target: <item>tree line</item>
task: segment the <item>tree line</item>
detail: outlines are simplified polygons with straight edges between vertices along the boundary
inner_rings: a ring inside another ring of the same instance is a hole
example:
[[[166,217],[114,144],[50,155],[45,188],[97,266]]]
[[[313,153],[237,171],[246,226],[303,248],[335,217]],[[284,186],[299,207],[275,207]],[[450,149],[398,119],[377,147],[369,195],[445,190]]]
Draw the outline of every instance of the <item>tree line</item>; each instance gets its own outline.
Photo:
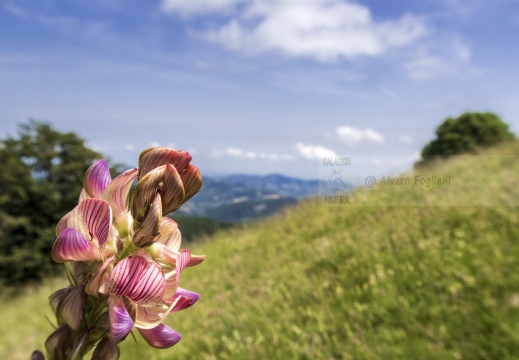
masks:
[[[0,142],[0,286],[20,284],[30,281],[40,281],[46,276],[56,272],[58,268],[52,261],[49,256],[55,237],[55,226],[61,217],[76,206],[83,182],[83,175],[94,160],[102,158],[102,154],[87,147],[84,140],[75,133],[57,131],[47,122],[31,120],[27,123],[20,125],[17,136],[8,136]]]

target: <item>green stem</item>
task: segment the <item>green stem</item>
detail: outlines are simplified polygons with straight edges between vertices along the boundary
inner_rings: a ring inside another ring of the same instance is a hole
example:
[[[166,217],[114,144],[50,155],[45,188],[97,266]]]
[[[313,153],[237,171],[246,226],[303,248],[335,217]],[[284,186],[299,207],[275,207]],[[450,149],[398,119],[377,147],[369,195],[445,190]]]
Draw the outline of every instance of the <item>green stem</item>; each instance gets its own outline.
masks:
[[[138,251],[140,249],[137,247],[128,239],[125,243],[125,244],[122,251],[118,254],[117,259],[117,261],[120,261],[125,258]]]

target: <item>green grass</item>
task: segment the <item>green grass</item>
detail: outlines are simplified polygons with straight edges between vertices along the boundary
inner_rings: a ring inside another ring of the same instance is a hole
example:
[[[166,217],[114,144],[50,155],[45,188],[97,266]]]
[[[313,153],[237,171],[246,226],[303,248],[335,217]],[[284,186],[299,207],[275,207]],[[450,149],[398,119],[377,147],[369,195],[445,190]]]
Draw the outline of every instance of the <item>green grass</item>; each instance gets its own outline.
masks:
[[[461,205],[483,203],[519,204],[519,162],[505,157],[482,156],[478,157],[460,157],[425,171],[438,176],[450,175],[469,187],[432,187],[412,192],[406,187],[379,187],[353,195],[387,204],[402,203],[409,199],[424,206],[319,206],[316,200],[307,201],[275,217],[242,228],[223,231],[204,241],[188,244],[193,253],[207,253],[207,261],[182,273],[181,286],[200,292],[201,298],[194,307],[169,317],[167,323],[183,335],[181,342],[169,350],[151,350],[136,333],[137,343],[129,337],[121,346],[121,359],[440,359],[519,359],[519,208],[515,206],[433,206],[447,201]],[[51,312],[45,298],[59,286],[56,280],[38,289],[29,289],[23,296],[2,301],[0,311],[0,359],[27,359],[32,348],[41,347],[51,328],[43,317]],[[519,144],[512,144],[486,152],[519,154]]]

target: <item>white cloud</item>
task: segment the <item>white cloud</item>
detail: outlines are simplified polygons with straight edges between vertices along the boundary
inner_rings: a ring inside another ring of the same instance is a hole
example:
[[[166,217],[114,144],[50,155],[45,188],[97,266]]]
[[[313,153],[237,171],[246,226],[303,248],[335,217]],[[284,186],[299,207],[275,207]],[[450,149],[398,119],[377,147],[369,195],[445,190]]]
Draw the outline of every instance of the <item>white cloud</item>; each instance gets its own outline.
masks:
[[[183,16],[188,16],[208,14],[218,12],[227,11],[232,8],[237,4],[248,0],[163,0],[161,6],[163,11],[167,13],[173,14],[177,13]]]
[[[317,159],[321,159],[329,157],[339,157],[333,150],[325,148],[321,146],[306,145],[300,142],[295,145],[296,150],[303,158],[310,160]]]
[[[478,74],[482,71],[471,64],[471,49],[469,45],[459,38],[454,37],[451,41],[444,42],[440,45],[431,50],[425,46],[420,48],[409,61],[405,62],[403,66],[410,78],[416,80],[425,80],[432,79],[440,75],[457,76],[461,74]],[[431,55],[432,50],[436,55]]]
[[[337,128],[336,132],[340,140],[350,145],[354,146],[361,142],[366,141],[370,142],[381,143],[385,140],[383,136],[379,133],[369,128],[363,130],[354,128],[347,126],[343,126],[338,128]]]
[[[398,141],[401,143],[407,144],[414,143],[414,139],[411,136],[407,135],[403,135],[399,137]]]
[[[125,144],[125,150],[128,151],[133,151],[137,148],[135,146],[131,144],[127,144],[126,146]]]
[[[233,147],[229,147],[224,150],[220,150],[214,149],[212,155],[214,157],[220,157],[227,156],[240,159],[255,159],[272,161],[285,160],[293,160],[293,157],[291,155],[281,154],[271,154],[262,152],[246,151],[245,150]]]
[[[378,56],[390,50],[410,44],[422,36],[426,31],[426,26],[420,18],[410,15],[404,15],[398,19],[379,22],[372,19],[369,8],[359,4],[337,0],[249,0],[248,6],[244,8],[239,17],[232,19],[222,27],[208,33],[207,38],[237,52],[256,53],[271,51],[278,51],[289,56],[309,57],[324,62],[335,61],[341,58],[353,58],[361,56]]]

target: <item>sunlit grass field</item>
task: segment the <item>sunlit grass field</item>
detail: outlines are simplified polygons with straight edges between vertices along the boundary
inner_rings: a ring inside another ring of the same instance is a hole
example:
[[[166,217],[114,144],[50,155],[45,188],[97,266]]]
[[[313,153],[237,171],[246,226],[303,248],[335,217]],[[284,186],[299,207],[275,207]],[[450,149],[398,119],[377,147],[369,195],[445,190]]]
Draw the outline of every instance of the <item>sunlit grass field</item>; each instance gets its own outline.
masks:
[[[237,229],[228,230],[188,245],[193,254],[207,254],[207,260],[199,266],[187,269],[182,275],[181,286],[200,293],[201,297],[196,306],[170,316],[166,323],[181,333],[184,338],[175,347],[165,350],[151,349],[135,331],[135,340],[129,336],[121,345],[121,359],[474,359],[519,359],[519,207],[519,157],[487,156],[491,154],[519,154],[519,144],[512,144],[489,150],[486,156],[458,157],[428,170],[422,170],[424,175],[451,176],[464,186],[423,187],[419,190],[395,186],[376,187],[353,194],[352,199],[375,199],[381,204],[420,203],[424,206],[320,206],[318,200],[309,200],[275,217]],[[0,299],[0,359],[28,359],[33,348],[41,348],[52,327],[45,317],[53,318],[46,298],[66,281],[58,279],[50,281],[38,288],[24,290],[24,294],[13,299]],[[462,206],[466,204],[505,204],[510,206]],[[446,202],[457,206],[435,206]]]

